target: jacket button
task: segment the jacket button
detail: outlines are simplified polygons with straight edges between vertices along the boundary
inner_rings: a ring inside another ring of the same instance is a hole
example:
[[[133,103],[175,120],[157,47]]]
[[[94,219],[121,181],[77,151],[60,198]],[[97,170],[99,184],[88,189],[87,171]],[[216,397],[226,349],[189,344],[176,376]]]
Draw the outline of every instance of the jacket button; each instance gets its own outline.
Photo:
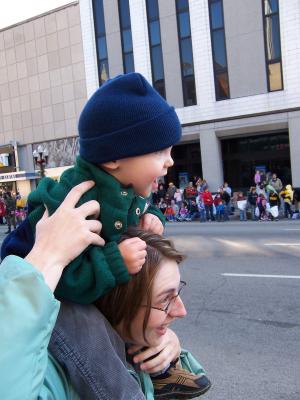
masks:
[[[116,221],[114,225],[117,230],[120,230],[123,226],[122,222],[120,221]]]
[[[136,215],[138,215],[138,217],[141,213],[141,212],[140,208],[137,208],[136,211]]]
[[[123,196],[127,196],[128,194],[128,192],[126,191],[121,191],[121,195]]]

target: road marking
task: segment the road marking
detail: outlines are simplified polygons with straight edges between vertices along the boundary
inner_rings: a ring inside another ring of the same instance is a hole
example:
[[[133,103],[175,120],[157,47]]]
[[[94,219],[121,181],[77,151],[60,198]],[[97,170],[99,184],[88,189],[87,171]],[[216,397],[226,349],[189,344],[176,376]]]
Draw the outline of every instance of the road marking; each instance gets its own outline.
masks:
[[[300,228],[286,228],[283,230],[290,231],[300,231]]]
[[[253,274],[244,274],[226,273],[220,274],[224,276],[239,277],[245,277],[264,278],[269,278],[288,279],[300,279],[300,275],[296,276],[290,275],[271,275]]]
[[[300,246],[300,243],[264,243],[265,246]]]

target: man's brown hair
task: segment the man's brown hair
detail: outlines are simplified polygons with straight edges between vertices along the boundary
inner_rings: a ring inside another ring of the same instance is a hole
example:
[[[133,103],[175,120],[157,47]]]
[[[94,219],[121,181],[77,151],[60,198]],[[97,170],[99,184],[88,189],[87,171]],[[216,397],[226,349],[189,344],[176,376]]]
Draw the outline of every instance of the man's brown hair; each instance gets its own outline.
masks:
[[[138,237],[146,242],[147,246],[146,250],[147,252],[146,260],[141,270],[137,274],[132,276],[128,282],[117,286],[95,302],[97,307],[114,327],[118,326],[122,322],[123,333],[129,338],[133,337],[130,327],[133,320],[142,304],[146,306],[146,310],[143,325],[143,332],[145,341],[145,332],[151,310],[152,293],[154,280],[163,259],[174,260],[179,264],[184,258],[183,254],[176,250],[173,244],[170,240],[159,235],[148,232],[135,227],[130,227],[122,237],[120,241],[134,237]]]

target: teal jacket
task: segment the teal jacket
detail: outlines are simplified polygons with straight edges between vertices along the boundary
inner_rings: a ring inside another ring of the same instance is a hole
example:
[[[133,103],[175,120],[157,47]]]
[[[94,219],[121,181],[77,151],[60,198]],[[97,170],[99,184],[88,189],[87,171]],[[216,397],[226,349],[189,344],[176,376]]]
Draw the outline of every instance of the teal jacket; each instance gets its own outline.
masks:
[[[91,200],[97,200],[101,207],[99,219],[102,223],[101,235],[106,241],[105,247],[90,246],[74,260],[70,264],[65,270],[55,293],[58,298],[82,304],[90,304],[117,285],[126,282],[130,279],[126,266],[118,248],[118,241],[129,225],[138,225],[140,217],[146,212],[158,216],[164,224],[165,220],[162,213],[146,199],[136,195],[131,187],[124,187],[113,177],[100,168],[78,157],[75,166],[65,171],[62,175],[59,183],[49,178],[44,178],[39,184],[37,189],[31,193],[28,200],[29,210],[29,215],[27,220],[7,237],[3,243],[1,250],[2,259],[11,254],[23,257],[27,255],[34,243],[35,228],[36,224],[41,218],[45,210],[44,205],[46,205],[51,215],[57,209],[71,189],[78,184],[86,180],[95,180],[95,186],[83,195],[78,205]]]
[[[14,256],[7,256],[0,266],[0,312],[1,318],[0,341],[0,374],[1,378],[0,393],[0,399],[11,400],[17,400],[21,398],[25,400],[75,400],[79,399],[63,369],[49,353],[47,349],[52,331],[59,311],[60,302],[56,300],[46,284],[42,275],[30,264],[21,258]],[[144,373],[138,373],[130,370],[141,386],[147,400],[154,400],[153,387],[149,374]],[[195,360],[189,352],[183,350],[180,357],[182,366],[188,370],[197,374],[203,372],[201,365]]]

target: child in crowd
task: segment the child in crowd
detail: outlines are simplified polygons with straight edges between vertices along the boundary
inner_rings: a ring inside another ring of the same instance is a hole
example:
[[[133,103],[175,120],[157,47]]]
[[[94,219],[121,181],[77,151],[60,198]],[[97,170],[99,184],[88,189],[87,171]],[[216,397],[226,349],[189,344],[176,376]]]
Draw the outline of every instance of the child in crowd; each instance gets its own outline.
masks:
[[[250,208],[251,212],[251,218],[253,221],[257,220],[257,216],[255,214],[256,205],[257,201],[258,193],[257,195],[256,188],[253,186],[251,186],[247,198],[248,204]]]
[[[263,193],[260,193],[257,198],[257,202],[256,204],[258,208],[259,212],[259,220],[261,221],[265,221],[269,218],[267,218],[266,208],[267,202],[265,197]]]
[[[200,222],[205,222],[206,220],[206,216],[204,203],[202,198],[202,194],[200,192],[196,199],[196,202],[197,204],[200,217]]]
[[[188,206],[186,202],[183,202],[179,210],[179,212],[177,220],[181,222],[184,221],[189,221],[189,211]]]
[[[269,202],[270,206],[269,215],[269,219],[273,221],[274,220],[278,221],[278,208],[280,204],[280,199],[279,195],[275,189],[274,190],[269,192]],[[277,207],[277,213],[275,214],[273,215],[275,209],[273,208]],[[277,214],[277,217],[276,215]]]
[[[168,222],[174,222],[175,220],[175,213],[173,208],[170,202],[167,206],[165,213],[166,214],[164,214]],[[172,203],[172,200],[171,201]]]
[[[131,274],[137,273],[145,262],[146,250],[146,243],[139,238],[134,238],[118,243],[122,233],[126,230],[128,225],[137,225],[160,235],[163,231],[164,218],[160,211],[148,201],[151,191],[156,190],[158,177],[166,175],[168,170],[173,164],[170,148],[181,139],[181,126],[175,111],[152,87],[143,76],[137,73],[129,73],[110,80],[101,86],[88,101],[79,117],[79,132],[80,154],[74,167],[64,172],[59,183],[49,178],[44,178],[35,191],[31,193],[28,200],[29,208],[29,216],[14,232],[5,239],[1,251],[2,259],[9,254],[25,257],[33,247],[36,223],[42,218],[46,206],[50,215],[56,210],[72,187],[83,181],[94,180],[96,184],[81,199],[78,205],[95,200],[101,204],[100,220],[102,224],[101,234],[106,243],[104,247],[90,246],[66,267],[55,293],[58,298],[82,304],[91,304],[112,288],[129,280]]]
[[[215,220],[213,212],[213,199],[212,194],[208,189],[208,187],[207,187],[202,194],[202,197],[205,208],[206,214],[206,220],[209,221],[213,221]]]
[[[182,203],[182,194],[181,189],[178,188],[175,193],[174,195],[174,199],[176,203],[177,206],[180,207]]]
[[[167,208],[167,204],[164,199],[165,198],[160,198],[160,200],[158,204],[158,208],[159,208],[163,215],[165,215],[166,210]]]
[[[214,200],[214,204],[216,209],[216,219],[218,222],[225,221],[225,206],[224,206],[221,193],[217,193],[215,196]]]
[[[171,200],[171,206],[174,212],[175,220],[177,220],[177,218],[179,211],[179,207],[176,203],[175,200]]]
[[[239,192],[237,198],[237,204],[240,214],[240,221],[247,221],[246,208],[246,198],[243,193],[244,192]]]

